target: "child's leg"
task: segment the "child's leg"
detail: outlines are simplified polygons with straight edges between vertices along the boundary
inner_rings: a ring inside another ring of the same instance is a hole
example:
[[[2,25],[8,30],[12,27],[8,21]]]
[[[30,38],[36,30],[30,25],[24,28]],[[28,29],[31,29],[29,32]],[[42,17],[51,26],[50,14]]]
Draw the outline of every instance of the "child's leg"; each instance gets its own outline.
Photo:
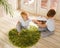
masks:
[[[45,28],[39,28],[39,31],[41,31],[41,37],[46,37],[51,35],[55,32],[53,30],[52,32],[47,29],[47,27]]]
[[[45,32],[47,30],[45,26],[45,28],[40,27],[38,30],[42,32],[44,31]]]
[[[21,30],[21,26],[20,21],[18,24],[17,22],[16,28],[19,33]]]

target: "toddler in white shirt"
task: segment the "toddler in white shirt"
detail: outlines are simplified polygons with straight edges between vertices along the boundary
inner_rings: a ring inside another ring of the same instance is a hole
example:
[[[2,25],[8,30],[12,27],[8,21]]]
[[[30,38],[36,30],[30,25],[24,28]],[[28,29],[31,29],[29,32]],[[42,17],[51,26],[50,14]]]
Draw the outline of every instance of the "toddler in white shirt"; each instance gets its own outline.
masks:
[[[47,31],[53,32],[55,29],[54,17],[56,13],[54,9],[50,9],[48,12],[46,17],[45,18],[46,18],[44,22],[44,19],[41,21],[41,18],[34,21],[39,27],[39,30],[42,31],[49,30]],[[39,19],[40,21],[38,21]],[[39,17],[38,16],[38,18],[39,18]],[[46,22],[45,23],[45,21],[46,21]]]
[[[21,30],[21,29],[29,27],[28,26],[30,21],[32,21],[28,18],[28,14],[25,12],[21,12],[21,14],[19,15],[21,15],[18,22],[16,26],[17,31],[20,32]]]
[[[50,9],[47,14],[47,18],[46,16],[47,20],[46,25],[48,30],[52,32],[53,31],[55,30],[55,24],[54,17],[56,13],[54,9]]]

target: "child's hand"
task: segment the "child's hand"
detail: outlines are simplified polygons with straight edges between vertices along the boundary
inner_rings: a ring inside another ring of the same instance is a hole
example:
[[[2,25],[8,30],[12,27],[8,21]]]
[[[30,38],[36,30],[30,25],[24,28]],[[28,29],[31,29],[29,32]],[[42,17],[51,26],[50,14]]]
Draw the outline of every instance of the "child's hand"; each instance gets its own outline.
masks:
[[[18,21],[17,23],[19,24],[21,22]]]
[[[37,20],[32,20],[33,22],[37,24],[38,23]]]

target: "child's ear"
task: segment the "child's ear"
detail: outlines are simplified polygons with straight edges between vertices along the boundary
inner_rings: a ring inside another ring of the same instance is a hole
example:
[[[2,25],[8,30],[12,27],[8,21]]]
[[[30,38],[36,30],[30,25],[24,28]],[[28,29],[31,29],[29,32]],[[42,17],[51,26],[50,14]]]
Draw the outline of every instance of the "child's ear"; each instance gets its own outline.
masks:
[[[52,17],[55,18],[55,17],[56,16]]]
[[[27,16],[29,16],[29,13],[27,11]]]

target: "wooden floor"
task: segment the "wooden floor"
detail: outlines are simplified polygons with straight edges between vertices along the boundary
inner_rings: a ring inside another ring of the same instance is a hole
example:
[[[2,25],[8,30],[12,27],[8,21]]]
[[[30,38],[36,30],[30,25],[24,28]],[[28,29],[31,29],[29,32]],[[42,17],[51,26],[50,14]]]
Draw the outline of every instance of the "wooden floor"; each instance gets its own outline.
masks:
[[[9,42],[8,35],[8,31],[13,28],[15,28],[17,20],[17,17],[12,17],[14,18],[10,17],[1,17],[0,20],[0,48],[19,48],[14,46]],[[41,38],[37,44],[31,47],[32,48],[60,48],[60,21],[56,21],[56,29],[54,34],[50,36],[43,38]]]

